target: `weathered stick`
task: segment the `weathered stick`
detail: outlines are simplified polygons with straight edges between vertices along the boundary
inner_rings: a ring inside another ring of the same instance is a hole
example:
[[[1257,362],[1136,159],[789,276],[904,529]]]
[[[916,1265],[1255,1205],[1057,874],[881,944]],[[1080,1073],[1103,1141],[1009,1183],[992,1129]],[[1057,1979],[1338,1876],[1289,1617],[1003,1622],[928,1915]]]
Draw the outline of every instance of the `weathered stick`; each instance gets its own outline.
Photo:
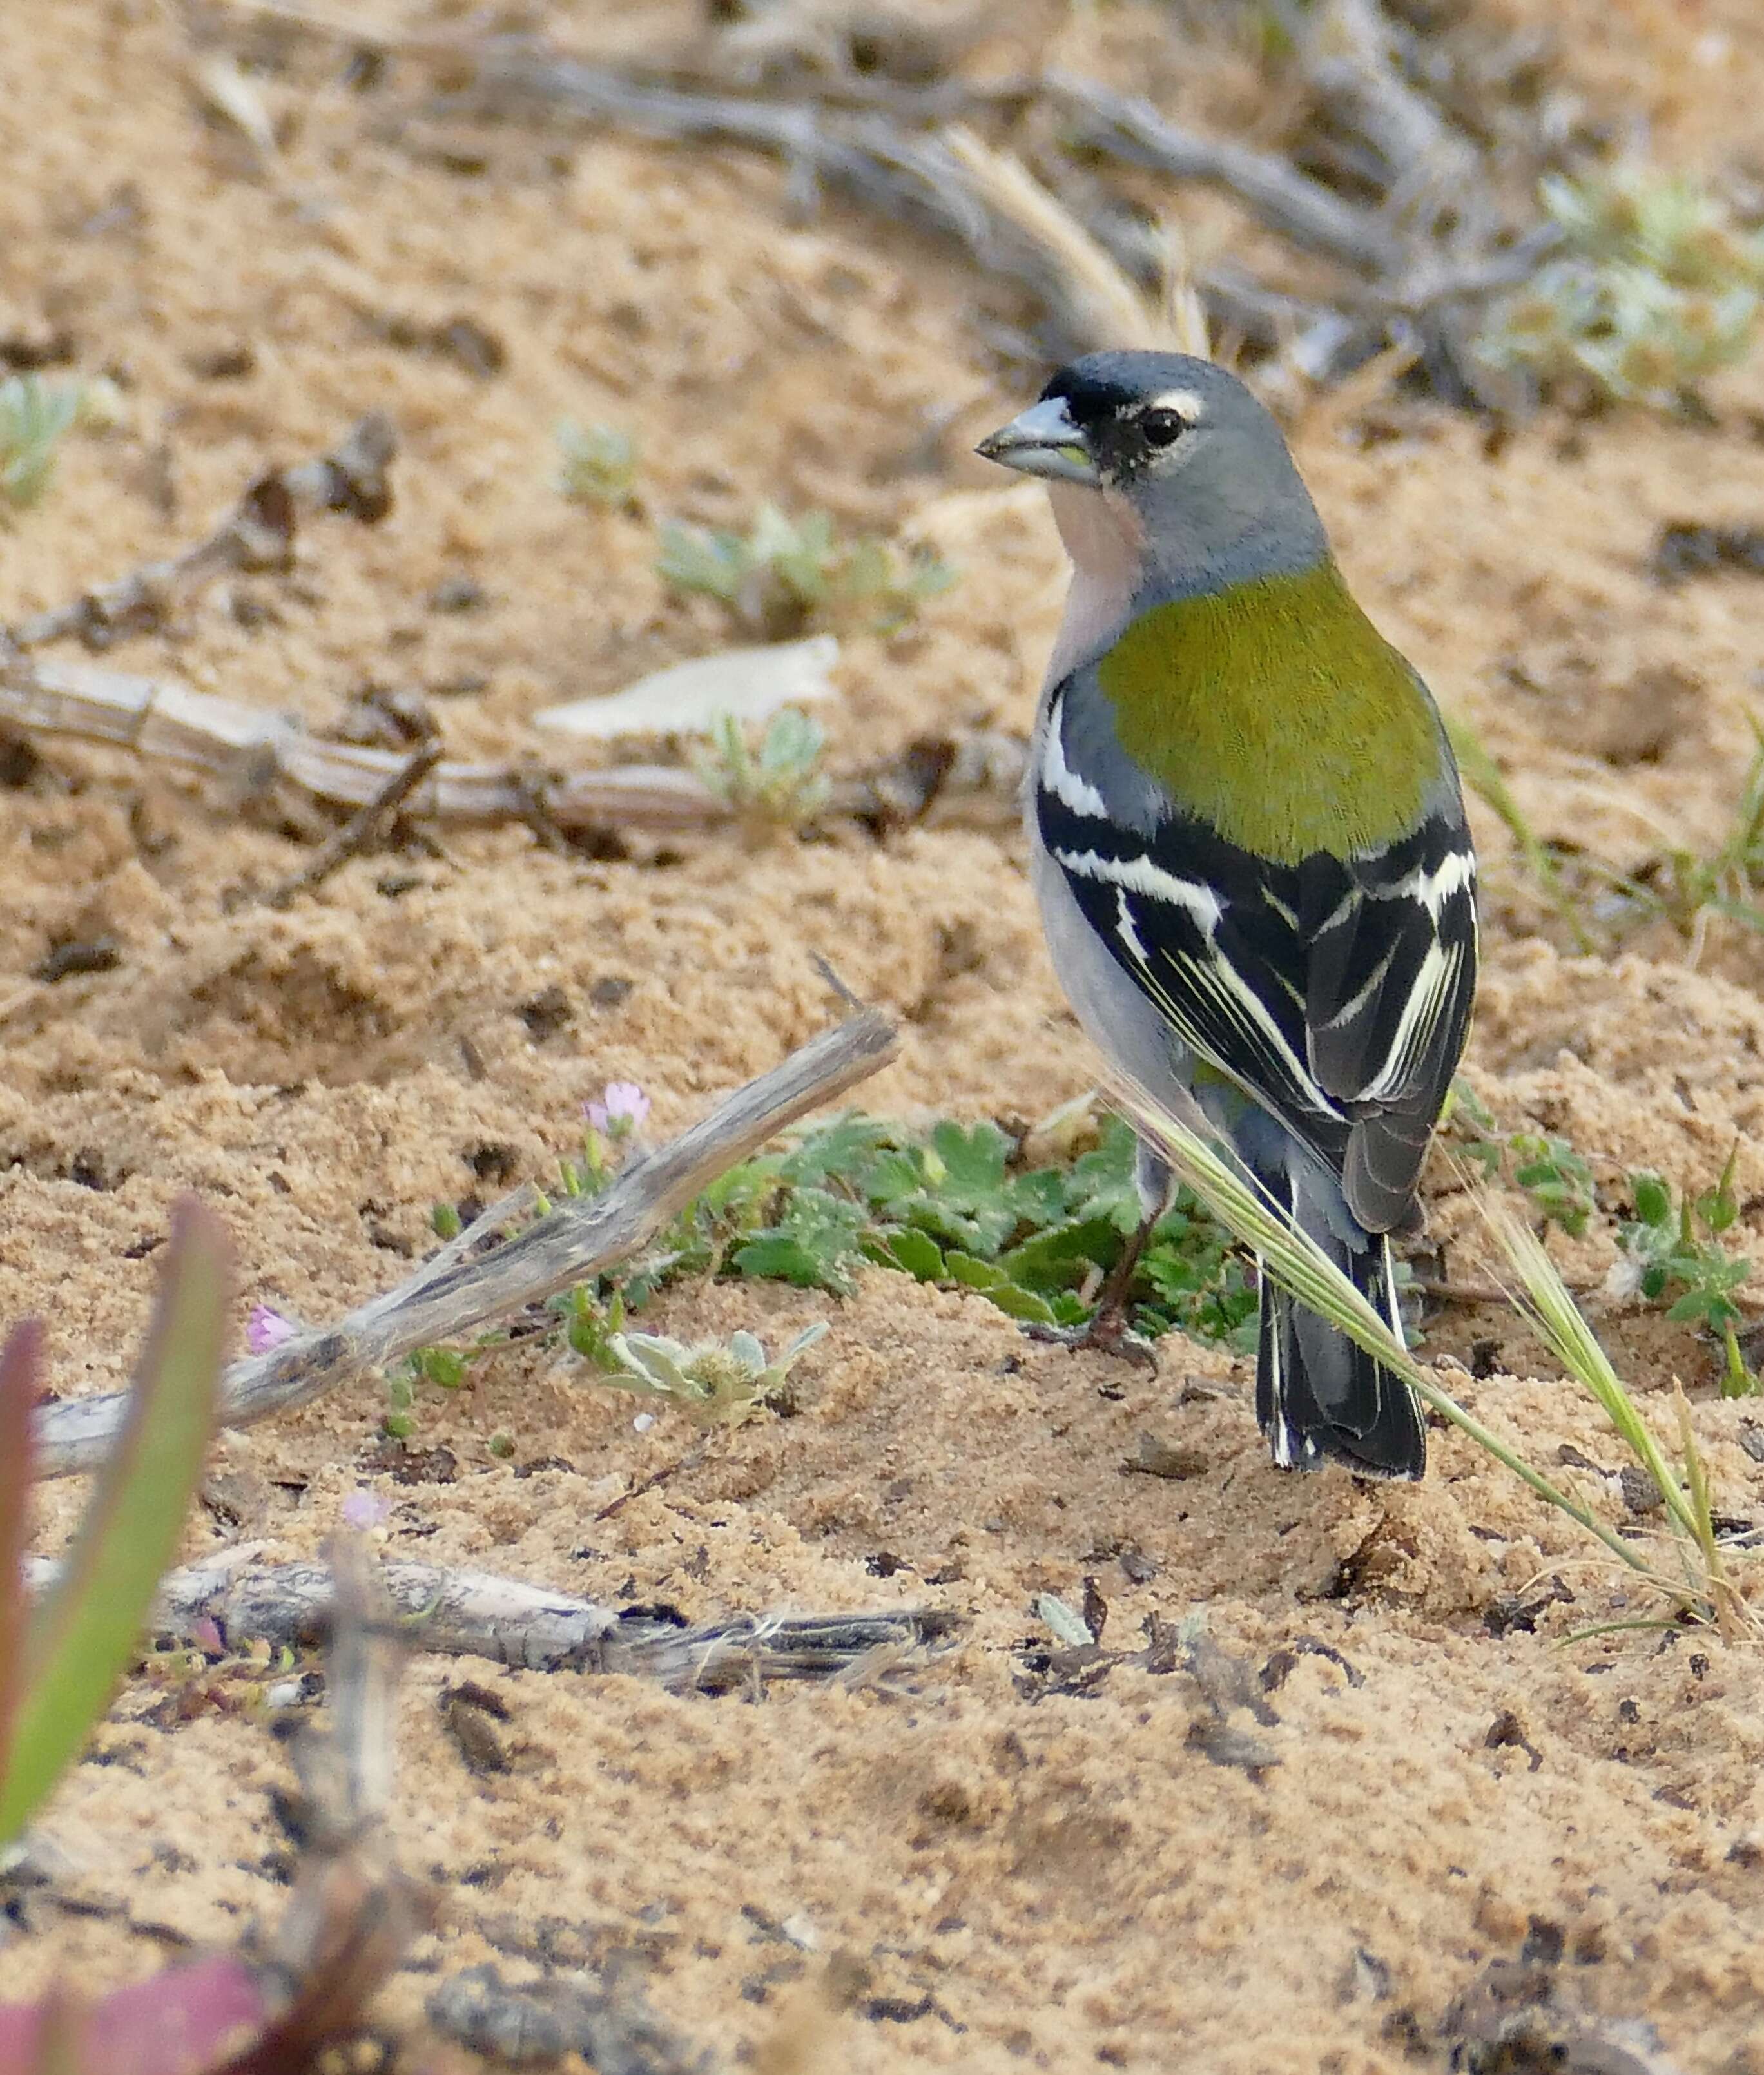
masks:
[[[396,451],[396,430],[386,414],[376,411],[364,416],[331,454],[259,477],[209,536],[175,557],[150,563],[70,604],[34,615],[10,631],[10,641],[19,650],[33,648],[68,635],[77,635],[93,650],[106,648],[124,636],[160,626],[175,605],[227,571],[284,570],[290,567],[298,513],[337,512],[371,525],[379,523],[392,508],[387,473]]]
[[[1224,189],[1244,204],[1265,226],[1298,245],[1365,273],[1381,275],[1397,270],[1403,257],[1403,244],[1378,218],[1344,201],[1277,156],[1227,140],[1202,138],[1167,119],[1144,98],[1124,95],[1079,76],[1055,71],[1046,79],[1049,88],[1075,111],[1090,118],[1083,141],[1095,150],[1183,179],[1200,180]]]
[[[441,760],[440,745],[433,740],[413,753],[391,776],[380,790],[323,845],[310,862],[266,896],[267,905],[288,907],[301,893],[314,890],[352,858],[368,850],[396,818],[399,810]]]
[[[355,812],[373,805],[409,767],[409,754],[312,739],[285,717],[179,684],[7,652],[0,645],[0,723],[35,735],[96,742],[218,777],[247,797],[284,779],[317,800]],[[398,804],[405,817],[464,825],[495,825],[530,818],[536,808],[565,831],[609,825],[655,831],[714,826],[735,819],[736,810],[692,772],[674,766],[638,764],[554,775],[521,763],[490,765],[442,760]],[[865,819],[910,823],[932,810],[935,818],[993,825],[1013,818],[1025,747],[1019,738],[984,732],[913,744],[901,758],[872,772],[835,782],[827,812]]]
[[[323,801],[355,810],[371,805],[408,764],[408,753],[317,740],[283,715],[168,681],[11,652],[0,647],[0,722],[35,735],[68,737],[130,749],[146,756],[224,777],[245,794],[260,793],[283,778]],[[522,766],[442,762],[415,788],[403,807],[412,816],[465,823],[501,823],[531,813],[536,794],[549,818],[566,830],[607,823],[658,830],[707,824],[730,818],[730,807],[692,773],[673,767],[629,765],[547,778]]]
[[[802,1116],[872,1075],[892,1058],[899,1044],[895,1029],[880,1013],[869,1009],[805,1045],[779,1066],[729,1096],[710,1116],[626,1170],[601,1196],[566,1202],[486,1256],[462,1258],[457,1241],[397,1286],[362,1303],[331,1327],[306,1332],[270,1352],[233,1363],[222,1377],[219,1420],[238,1429],[302,1404],[371,1368],[383,1367],[420,1347],[447,1341],[544,1298],[631,1256],[715,1178]],[[56,1477],[93,1469],[121,1430],[130,1394],[119,1392],[59,1402],[39,1409],[36,1423],[39,1477]]]
[[[411,1647],[441,1655],[478,1656],[517,1669],[627,1674],[656,1679],[670,1688],[721,1692],[761,1679],[810,1679],[839,1675],[878,1650],[897,1652],[936,1641],[954,1624],[942,1613],[908,1609],[827,1616],[741,1616],[693,1628],[645,1608],[621,1610],[493,1574],[391,1560],[378,1574]],[[261,1638],[278,1647],[313,1642],[328,1632],[334,1592],[332,1568],[321,1561],[239,1564],[232,1553],[170,1573],[161,1583],[155,1618],[160,1629],[188,1634],[198,1622],[213,1621],[231,1646]],[[33,1581],[53,1567],[32,1564]]]

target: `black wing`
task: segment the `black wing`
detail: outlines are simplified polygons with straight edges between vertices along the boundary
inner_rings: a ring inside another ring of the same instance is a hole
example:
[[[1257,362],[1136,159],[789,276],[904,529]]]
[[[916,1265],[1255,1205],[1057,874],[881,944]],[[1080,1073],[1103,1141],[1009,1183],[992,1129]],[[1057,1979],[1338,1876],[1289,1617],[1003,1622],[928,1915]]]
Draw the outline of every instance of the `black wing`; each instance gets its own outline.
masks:
[[[1034,804],[1041,836],[1087,919],[1185,1044],[1263,1107],[1343,1180],[1351,1208],[1369,1230],[1389,1230],[1407,1216],[1427,1141],[1465,1039],[1476,973],[1474,864],[1461,814],[1437,816],[1387,850],[1344,862],[1321,854],[1287,868],[1253,857],[1191,818],[1170,817],[1147,838],[1103,812],[1101,796],[1065,767],[1062,752],[1054,785],[1039,771]],[[1062,715],[1057,702],[1048,728],[1057,741]]]

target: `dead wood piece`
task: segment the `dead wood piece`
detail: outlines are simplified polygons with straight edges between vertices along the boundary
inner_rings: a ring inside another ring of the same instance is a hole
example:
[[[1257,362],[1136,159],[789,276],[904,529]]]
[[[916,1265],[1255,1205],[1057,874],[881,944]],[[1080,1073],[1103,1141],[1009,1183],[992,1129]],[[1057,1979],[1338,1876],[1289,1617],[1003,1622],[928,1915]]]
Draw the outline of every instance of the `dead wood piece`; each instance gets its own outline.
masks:
[[[294,1991],[285,2008],[236,2065],[252,2075],[292,2075],[309,2066],[322,2044],[358,2028],[374,1996],[433,1915],[432,1897],[395,1866],[383,1829],[393,1785],[396,1695],[403,1654],[388,1622],[386,1593],[368,1546],[361,1537],[344,1533],[335,1538],[325,1586],[331,1607],[326,1734],[309,1725],[296,1738],[292,1754],[300,1778],[307,1837],[289,1904],[271,1944],[271,1964]]]
[[[383,803],[390,788],[408,817],[466,825],[499,825],[540,817],[549,826],[571,835],[610,825],[659,833],[730,821],[733,810],[693,772],[673,766],[640,764],[540,777],[525,763],[487,765],[443,760],[411,777],[408,752],[313,738],[284,716],[167,681],[10,652],[0,643],[0,723],[31,735],[91,741],[222,777],[242,797],[257,797],[282,779],[317,800],[354,811]],[[993,826],[1014,819],[1025,748],[1021,738],[985,731],[915,744],[907,760],[835,785],[831,811],[891,826],[923,819],[937,825]]]
[[[301,893],[313,891],[331,876],[345,862],[371,848],[383,830],[396,818],[399,809],[441,761],[440,744],[431,742],[404,761],[371,801],[358,810],[304,867],[266,897],[267,905],[285,908]]]
[[[396,451],[396,432],[388,416],[375,411],[363,417],[331,454],[259,477],[209,536],[175,557],[148,563],[116,582],[59,608],[34,615],[11,631],[11,644],[22,651],[73,634],[94,651],[107,648],[126,636],[158,627],[177,603],[225,573],[288,569],[292,564],[297,519],[300,512],[337,512],[370,525],[379,523],[392,508],[388,471]]]
[[[406,753],[315,739],[284,716],[165,681],[21,654],[0,644],[0,722],[36,735],[63,736],[130,749],[143,756],[224,777],[245,797],[258,795],[283,778],[317,798],[352,810],[370,806],[409,764]],[[675,830],[727,821],[731,810],[693,773],[669,766],[627,765],[538,781],[523,766],[474,764],[443,760],[416,781],[404,806],[412,816],[469,824],[503,824],[529,815],[536,797],[551,821],[567,831],[616,824],[655,830]]]
[[[481,1259],[466,1258],[458,1240],[396,1287],[366,1301],[331,1327],[308,1331],[268,1353],[233,1363],[223,1374],[218,1418],[235,1429],[296,1406],[370,1369],[383,1367],[418,1348],[449,1341],[561,1290],[631,1256],[718,1176],[797,1119],[880,1071],[897,1050],[897,1033],[884,1016],[872,1009],[810,1041],[773,1070],[733,1093],[708,1117],[626,1170],[602,1195],[566,1202]],[[39,1475],[49,1477],[93,1469],[121,1431],[130,1394],[122,1392],[60,1401],[38,1410]]]
[[[1232,194],[1269,228],[1300,246],[1364,273],[1385,275],[1398,269],[1405,255],[1402,243],[1377,217],[1347,202],[1277,156],[1224,139],[1203,139],[1167,119],[1145,99],[1119,93],[1087,78],[1055,71],[1046,84],[1074,110],[1091,118],[1082,140],[1093,149],[1183,179],[1203,181]]]
[[[547,2065],[569,2052],[578,2053],[601,2075],[706,2075],[717,2064],[710,2051],[694,2048],[649,2011],[635,1983],[581,1973],[553,1974],[521,1985],[507,1984],[495,1964],[486,1962],[454,1976],[432,1993],[425,2007],[429,2022],[444,2036],[458,2041],[473,2052],[516,2068]]]
[[[1112,343],[1113,303],[1096,295],[1094,268],[1074,272],[1069,251],[1027,221],[1022,208],[1000,209],[950,135],[909,126],[874,110],[855,112],[683,90],[569,57],[532,38],[488,39],[475,48],[476,76],[466,88],[436,104],[441,114],[520,121],[546,115],[593,124],[611,124],[664,141],[735,144],[781,158],[791,172],[798,203],[809,207],[823,184],[890,217],[955,239],[971,253],[986,272],[1019,281],[1046,305],[1054,336],[1050,343],[1062,356]]]
[[[481,1657],[516,1670],[619,1674],[653,1679],[670,1689],[721,1693],[768,1682],[849,1677],[876,1653],[916,1655],[946,1635],[950,1617],[912,1608],[832,1616],[743,1616],[692,1628],[670,1609],[645,1605],[617,1609],[493,1574],[394,1560],[380,1574],[387,1608],[405,1644],[428,1653]],[[220,1559],[172,1572],[161,1582],[154,1620],[163,1630],[188,1631],[199,1622],[214,1622],[232,1644],[263,1639],[278,1647],[312,1644],[334,1626],[334,1589],[332,1568],[318,1561],[271,1564]],[[52,1565],[32,1565],[29,1581],[39,1590],[53,1574]]]
[[[1452,2066],[1472,2075],[1679,2075],[1679,2065],[1661,2052],[1654,2028],[1644,2021],[1597,2018],[1573,2007],[1560,1993],[1560,1978],[1553,1962],[1523,1957],[1493,1960],[1443,2015],[1439,2032],[1451,2042]]]

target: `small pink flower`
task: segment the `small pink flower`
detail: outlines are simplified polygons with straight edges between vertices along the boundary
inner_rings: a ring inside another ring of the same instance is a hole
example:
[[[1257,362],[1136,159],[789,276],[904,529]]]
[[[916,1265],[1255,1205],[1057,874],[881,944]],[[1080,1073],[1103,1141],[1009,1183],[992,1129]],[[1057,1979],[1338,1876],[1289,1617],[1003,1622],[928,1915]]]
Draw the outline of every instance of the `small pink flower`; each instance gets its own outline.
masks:
[[[615,1140],[624,1139],[641,1126],[649,1113],[652,1101],[639,1084],[630,1082],[615,1082],[607,1084],[602,1101],[585,1104],[585,1113],[591,1128]]]
[[[293,1321],[267,1305],[259,1303],[253,1306],[248,1317],[246,1335],[247,1350],[252,1355],[265,1355],[296,1336],[299,1329]]]
[[[391,1509],[390,1501],[369,1490],[357,1489],[344,1496],[340,1506],[340,1519],[346,1527],[367,1533],[382,1524],[390,1517]]]

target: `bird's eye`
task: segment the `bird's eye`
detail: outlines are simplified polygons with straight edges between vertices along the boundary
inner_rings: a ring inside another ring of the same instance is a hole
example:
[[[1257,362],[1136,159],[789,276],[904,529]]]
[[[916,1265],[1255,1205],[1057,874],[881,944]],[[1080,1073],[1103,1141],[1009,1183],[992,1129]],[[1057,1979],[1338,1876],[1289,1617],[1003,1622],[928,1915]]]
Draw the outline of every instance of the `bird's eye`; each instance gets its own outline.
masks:
[[[1140,431],[1147,445],[1153,448],[1166,448],[1174,443],[1187,429],[1187,423],[1178,412],[1170,408],[1159,408],[1146,411],[1140,419]]]

